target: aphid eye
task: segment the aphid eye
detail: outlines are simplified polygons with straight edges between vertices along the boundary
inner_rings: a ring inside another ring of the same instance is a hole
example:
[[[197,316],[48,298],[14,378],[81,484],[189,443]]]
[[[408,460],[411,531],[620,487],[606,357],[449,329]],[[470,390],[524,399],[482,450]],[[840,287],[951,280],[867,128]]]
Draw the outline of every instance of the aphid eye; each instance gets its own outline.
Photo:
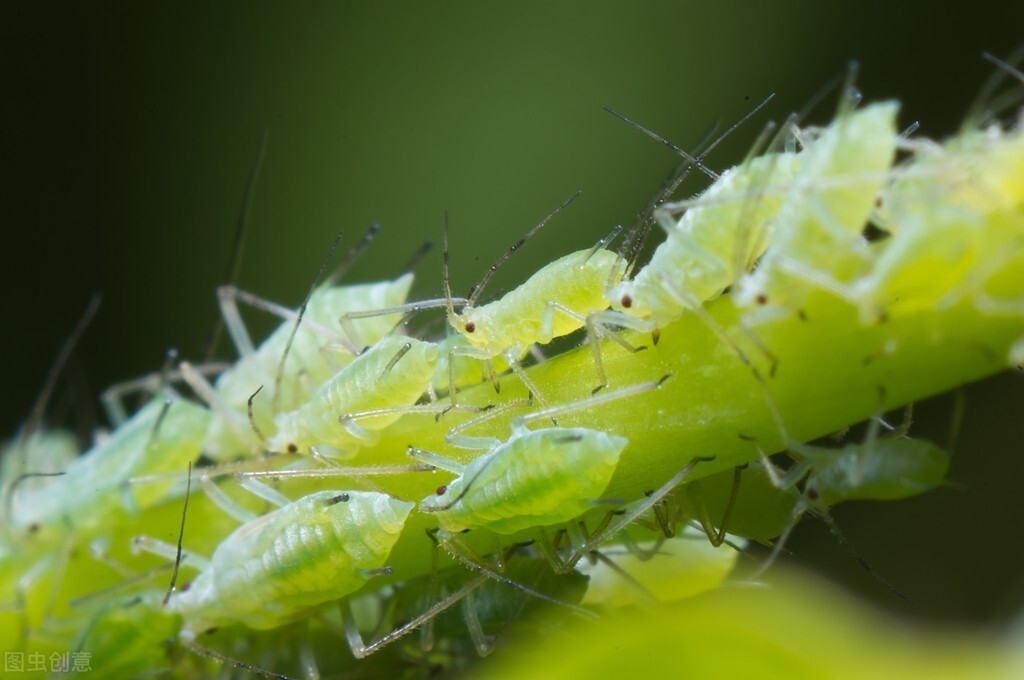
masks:
[[[446,485],[442,485],[436,488],[436,495],[440,496],[444,495],[447,491],[447,487]]]
[[[325,506],[328,507],[341,503],[348,502],[350,498],[349,494],[343,493],[330,498],[325,501]]]
[[[287,449],[288,453],[294,454],[298,452],[298,448],[294,443],[290,443],[287,445]]]
[[[631,308],[633,301],[630,295],[623,295],[620,302],[622,307],[627,308]]]
[[[762,305],[766,304],[768,300],[767,296],[763,293],[760,293],[755,297],[757,304]]]
[[[465,324],[464,329],[466,333],[472,333],[476,331],[476,326],[474,322],[470,321]]]
[[[183,583],[178,588],[179,592],[185,592],[189,590],[191,586],[191,581],[187,581]]]
[[[818,491],[813,488],[808,488],[805,493],[808,499],[813,501],[818,499],[819,495]]]
[[[35,533],[39,531],[40,527],[41,526],[37,523],[31,523],[27,528],[29,533]]]

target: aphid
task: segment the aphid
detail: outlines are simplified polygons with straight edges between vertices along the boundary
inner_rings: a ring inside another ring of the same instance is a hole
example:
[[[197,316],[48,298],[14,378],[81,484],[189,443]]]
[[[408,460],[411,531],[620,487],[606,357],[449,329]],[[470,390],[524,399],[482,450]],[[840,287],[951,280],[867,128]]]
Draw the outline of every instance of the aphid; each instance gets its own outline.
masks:
[[[398,420],[403,413],[416,411],[414,404],[424,393],[433,378],[438,354],[436,345],[404,336],[392,335],[382,339],[320,387],[304,405],[294,411],[279,415],[275,420],[276,434],[267,441],[272,450],[284,452],[306,451],[313,445],[321,453],[335,458],[350,457],[360,448],[374,441],[377,432]],[[372,416],[359,418],[359,422],[351,415],[374,411]]]
[[[157,398],[153,400],[103,442],[72,461],[61,476],[52,478],[41,489],[11,489],[9,518],[12,528],[42,540],[44,536],[62,536],[70,528],[78,533],[112,527],[115,517],[154,505],[167,495],[168,485],[131,486],[127,482],[131,477],[177,470],[199,456],[202,439],[210,420],[210,411],[185,400],[165,400]]]
[[[281,377],[279,395],[274,390],[280,360],[292,334],[297,312],[266,303],[261,306],[287,319],[256,350],[234,322],[227,325],[242,355],[238,363],[219,377],[211,401],[219,416],[212,424],[204,446],[205,453],[216,460],[224,460],[259,448],[259,441],[248,421],[246,413],[249,397],[262,385],[261,398],[253,401],[253,417],[259,429],[270,438],[276,431],[274,400],[280,413],[293,411],[309,401],[318,389],[354,360],[359,351],[344,335],[328,328],[344,310],[370,310],[395,306],[403,302],[412,284],[413,275],[408,273],[394,280],[367,284],[320,287],[311,295],[302,322],[291,341],[288,363]],[[391,313],[358,320],[360,337],[374,343],[392,330],[401,317]],[[256,299],[233,289],[230,294],[251,303]],[[194,388],[205,392],[196,379],[188,379]]]
[[[166,609],[183,617],[182,639],[189,643],[203,632],[219,626],[240,623],[256,629],[270,629],[297,619],[323,604],[346,597],[362,587],[371,576],[391,572],[385,564],[414,505],[377,492],[323,491],[311,494],[242,525],[218,545],[205,569],[191,582],[187,590],[171,594]]]
[[[420,502],[420,511],[436,515],[441,530],[437,537],[445,547],[465,563],[479,564],[479,560],[467,558],[457,534],[468,529],[482,529],[504,536],[538,528],[563,524],[601,505],[601,498],[618,464],[620,454],[627,444],[627,439],[594,429],[555,427],[532,431],[525,426],[527,422],[619,399],[658,387],[659,383],[647,383],[516,418],[508,441],[462,436],[461,431],[481,420],[470,421],[450,430],[448,442],[467,449],[488,449],[485,453],[465,466],[431,452],[410,446],[409,455],[422,462],[456,474],[456,478]],[[553,566],[560,571],[570,571],[572,564],[564,564],[549,552]]]
[[[651,259],[634,277],[609,286],[606,294],[613,310],[602,317],[609,322],[642,331],[654,331],[679,318],[687,311],[716,297],[749,270],[765,249],[784,198],[784,188],[790,186],[800,167],[801,155],[793,152],[776,152],[747,160],[742,164],[719,175],[710,173],[715,182],[697,198],[679,203],[663,203],[678,182],[673,182],[648,203],[655,220],[666,232],[666,241],[659,245]],[[701,155],[695,158],[645,129],[639,128],[684,155],[690,167],[703,167],[703,158],[729,134],[767,103],[769,97],[712,143]],[[642,221],[634,230],[645,228]],[[681,219],[674,215],[684,210]]]
[[[793,508],[790,522],[779,538],[771,555],[757,573],[763,573],[780,553],[793,529],[805,512],[811,511],[827,522],[834,535],[845,543],[828,510],[833,504],[850,500],[897,500],[915,496],[940,486],[945,480],[949,462],[948,456],[942,448],[926,440],[907,437],[913,410],[908,406],[903,423],[884,436],[879,436],[882,419],[874,418],[869,423],[864,442],[860,444],[849,444],[837,449],[790,442],[787,452],[795,464],[786,471],[779,471],[758,447],[765,470],[777,488],[785,492],[800,484],[801,493]]]
[[[468,528],[479,528],[506,535],[535,527],[561,524],[592,509],[610,480],[628,440],[593,429],[558,427],[532,431],[522,426],[515,427],[509,440],[493,448],[464,467],[448,460],[446,469],[460,476],[419,503],[422,512],[435,514],[442,529],[453,534]],[[436,458],[421,457],[422,461],[437,464]]]
[[[872,270],[851,285],[849,295],[860,304],[862,316],[868,318],[876,308],[913,309],[934,291],[948,291],[944,304],[953,304],[962,296],[973,295],[981,308],[993,299],[985,286],[1020,252],[1024,234],[1018,217],[1024,200],[1024,131],[1019,127],[1004,130],[994,125],[984,130],[965,131],[952,141],[927,153],[918,153],[913,165],[897,171],[886,198],[893,235],[880,244],[880,252]],[[1020,296],[1020,286],[996,283],[1003,291]],[[998,312],[999,305],[988,306]]]
[[[863,232],[877,204],[877,198],[888,180],[899,137],[895,128],[896,102],[876,103],[858,110],[850,110],[859,96],[847,95],[834,122],[814,136],[804,134],[799,172],[786,192],[769,247],[756,270],[738,282],[736,299],[740,305],[763,305],[767,303],[792,310],[799,308],[809,289],[820,288],[856,303],[848,289],[848,283],[869,270],[872,260]]]
[[[525,282],[499,299],[480,306],[476,304],[484,288],[497,268],[531,236],[574,199],[575,194],[532,229],[493,264],[483,278],[472,290],[460,312],[456,312],[451,293],[448,263],[447,214],[444,232],[443,278],[447,303],[447,318],[452,328],[466,338],[468,346],[453,346],[449,352],[450,382],[449,398],[455,403],[455,359],[460,356],[473,357],[486,363],[485,372],[494,376],[493,359],[501,357],[545,409],[548,405],[520,364],[519,359],[532,344],[544,344],[585,327],[595,352],[602,387],[607,381],[600,366],[599,340],[607,335],[631,351],[637,350],[593,321],[592,313],[608,308],[603,292],[606,281],[620,278],[625,265],[615,254],[604,249],[611,237],[600,242],[592,248],[569,254],[544,266]]]

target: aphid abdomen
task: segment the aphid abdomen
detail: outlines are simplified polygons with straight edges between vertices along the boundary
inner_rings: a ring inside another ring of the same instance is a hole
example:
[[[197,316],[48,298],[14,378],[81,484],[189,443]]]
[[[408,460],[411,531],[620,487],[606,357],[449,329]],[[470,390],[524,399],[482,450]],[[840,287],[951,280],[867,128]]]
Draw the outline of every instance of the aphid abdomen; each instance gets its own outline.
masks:
[[[580,319],[557,311],[548,311],[549,303],[561,304],[584,318],[591,312],[605,309],[608,305],[603,296],[604,287],[616,264],[617,256],[609,251],[586,249],[569,254],[543,267],[520,286],[498,300],[467,311],[466,318],[475,324],[475,330],[469,334],[464,327],[458,329],[476,346],[485,347],[495,356],[512,347],[527,347],[535,342],[544,343],[582,328],[584,324]],[[549,329],[543,328],[546,314],[550,314],[551,324]]]
[[[189,589],[172,597],[167,607],[185,617],[187,629],[195,633],[223,624],[242,623],[257,629],[274,628],[304,615],[309,609],[346,596],[359,589],[367,581],[363,571],[383,568],[414,504],[373,492],[322,491],[308,495],[276,511],[243,525],[220,544],[212,557],[210,568],[199,575]]]
[[[324,450],[353,450],[363,445],[358,437],[339,423],[339,416],[365,411],[413,405],[425,391],[433,376],[438,353],[436,345],[404,336],[390,336],[383,339],[339,372],[329,381],[320,387],[307,404],[292,412],[277,417],[278,434],[268,442],[271,449],[305,451],[311,446],[317,446]],[[361,419],[358,424],[361,431],[373,432],[381,430],[399,419],[402,413],[391,413]]]
[[[444,495],[427,497],[420,505],[425,512],[436,512],[443,528],[453,532],[466,528],[482,528],[501,534],[512,534],[534,527],[561,524],[589,510],[607,486],[628,440],[598,431],[581,428],[552,428],[532,432],[516,437],[469,464],[461,477],[449,484]],[[447,510],[436,510],[462,496]]]

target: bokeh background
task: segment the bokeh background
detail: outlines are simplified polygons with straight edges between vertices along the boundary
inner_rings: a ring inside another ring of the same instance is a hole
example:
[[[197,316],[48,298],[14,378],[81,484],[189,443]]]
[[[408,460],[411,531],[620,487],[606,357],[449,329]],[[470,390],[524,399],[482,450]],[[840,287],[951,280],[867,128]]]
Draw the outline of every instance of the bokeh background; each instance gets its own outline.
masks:
[[[425,238],[440,239],[443,211],[451,214],[453,284],[465,292],[514,239],[579,188],[584,194],[501,270],[491,292],[513,286],[554,256],[589,245],[617,224],[628,223],[677,160],[670,152],[600,110],[613,107],[687,148],[695,145],[714,127],[729,124],[773,91],[777,96],[767,109],[714,153],[708,163],[722,169],[740,160],[764,122],[803,107],[854,58],[861,63],[860,87],[868,100],[896,97],[903,102],[901,125],[920,120],[923,135],[942,136],[954,131],[991,68],[980,52],[1007,55],[1024,37],[1024,5],[1016,3],[944,13],[931,3],[579,2],[494,3],[112,3],[5,2],[0,7],[3,232],[0,433],[12,433],[27,414],[54,356],[94,292],[103,292],[103,306],[62,379],[50,411],[52,420],[87,433],[104,422],[95,397],[102,387],[156,369],[168,347],[198,358],[215,312],[213,288],[225,280],[244,189],[264,128],[270,140],[254,196],[239,285],[286,305],[298,306],[339,229],[348,248],[373,221],[383,225],[377,241],[352,270],[352,281],[392,277]],[[896,615],[994,629],[1019,613],[1024,602],[1019,524],[1023,518],[1024,380],[1009,373],[966,389],[967,410],[951,476],[960,485],[906,503],[841,507],[834,513],[852,543],[879,573],[916,601],[909,607],[865,573],[819,522],[806,521],[790,544],[794,560],[816,565]],[[944,440],[952,401],[946,396],[919,406],[916,433]],[[436,251],[418,269],[417,295],[440,294],[440,259]],[[827,122],[836,101],[831,94],[809,116]],[[256,330],[272,323],[251,315]]]

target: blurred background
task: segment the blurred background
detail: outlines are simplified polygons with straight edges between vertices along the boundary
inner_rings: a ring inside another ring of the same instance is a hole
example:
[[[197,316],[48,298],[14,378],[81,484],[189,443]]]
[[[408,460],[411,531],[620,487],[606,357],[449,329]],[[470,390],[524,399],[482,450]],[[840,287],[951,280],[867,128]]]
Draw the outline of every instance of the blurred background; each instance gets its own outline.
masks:
[[[589,246],[618,223],[628,223],[676,162],[672,153],[600,109],[613,107],[688,149],[738,118],[772,92],[775,101],[708,158],[712,168],[738,163],[765,122],[802,108],[854,59],[862,65],[858,84],[868,100],[900,98],[902,126],[920,120],[922,134],[940,137],[954,132],[992,66],[981,59],[982,50],[1005,56],[1022,40],[1024,4],[1006,3],[996,12],[938,13],[932,3],[650,2],[577,2],[552,3],[260,3],[238,2],[89,5],[9,1],[0,5],[3,84],[2,126],[4,259],[0,272],[5,298],[0,433],[12,433],[28,413],[55,355],[94,292],[103,292],[102,306],[59,385],[50,419],[88,432],[104,423],[95,396],[104,386],[157,369],[168,347],[198,358],[215,314],[214,288],[226,280],[244,189],[265,128],[270,139],[255,190],[239,286],[291,307],[299,305],[339,229],[346,249],[375,221],[383,226],[377,240],[352,270],[350,281],[394,277],[424,239],[440,239],[444,210],[451,215],[452,277],[456,293],[465,292],[515,239],[579,188],[584,194],[499,271],[490,292],[514,286],[555,255]],[[908,502],[840,507],[834,514],[853,546],[888,580],[916,602],[909,607],[865,573],[819,522],[805,521],[790,544],[794,560],[824,566],[838,580],[897,615],[994,628],[1019,612],[1024,601],[1018,522],[1023,518],[1024,380],[1010,373],[967,388],[967,411],[951,475],[960,486]],[[915,433],[944,441],[952,401],[948,395],[919,406]],[[416,296],[441,293],[439,252],[419,266]],[[836,97],[829,93],[808,120],[828,122]],[[274,323],[251,314],[257,335]],[[234,358],[222,341],[218,356]]]

